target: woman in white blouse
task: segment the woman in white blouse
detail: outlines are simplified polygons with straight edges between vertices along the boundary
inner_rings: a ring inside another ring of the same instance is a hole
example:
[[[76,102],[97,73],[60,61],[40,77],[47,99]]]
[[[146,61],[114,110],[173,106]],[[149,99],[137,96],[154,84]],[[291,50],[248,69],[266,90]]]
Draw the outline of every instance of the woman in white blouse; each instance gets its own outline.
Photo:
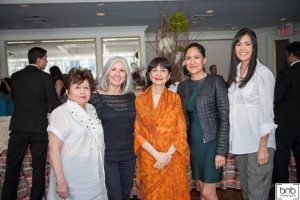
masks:
[[[98,118],[95,108],[90,104],[87,103],[90,98],[94,83],[94,79],[89,70],[71,69],[66,78],[66,85],[68,98],[67,102],[54,110],[50,116],[50,123],[48,127],[49,137],[49,151],[51,162],[51,167],[49,189],[47,199],[51,200],[64,199],[107,200],[107,193],[105,185],[104,170],[104,151],[105,147],[103,137],[103,131],[101,122]]]
[[[251,30],[247,28],[242,28],[235,36],[232,43],[231,60],[228,82],[229,92],[230,114],[230,153],[235,154],[242,188],[243,195],[244,199],[257,200],[267,200],[271,183],[273,167],[273,160],[275,148],[275,134],[276,124],[274,124],[273,101],[275,80],[270,70],[257,59],[257,41],[256,34]]]

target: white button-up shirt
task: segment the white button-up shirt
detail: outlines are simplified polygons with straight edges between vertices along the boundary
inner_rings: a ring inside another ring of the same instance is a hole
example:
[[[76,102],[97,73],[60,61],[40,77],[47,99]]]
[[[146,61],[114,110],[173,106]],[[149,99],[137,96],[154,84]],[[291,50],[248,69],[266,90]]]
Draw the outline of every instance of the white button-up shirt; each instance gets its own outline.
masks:
[[[262,137],[269,133],[268,146],[275,149],[275,130],[277,126],[274,122],[273,104],[275,80],[271,71],[265,66],[257,60],[257,65],[254,73],[252,77],[244,87],[238,89],[241,63],[237,66],[237,83],[232,83],[229,89],[229,94],[228,92],[230,107],[230,153],[237,154],[244,154],[257,152],[259,147],[261,137]]]

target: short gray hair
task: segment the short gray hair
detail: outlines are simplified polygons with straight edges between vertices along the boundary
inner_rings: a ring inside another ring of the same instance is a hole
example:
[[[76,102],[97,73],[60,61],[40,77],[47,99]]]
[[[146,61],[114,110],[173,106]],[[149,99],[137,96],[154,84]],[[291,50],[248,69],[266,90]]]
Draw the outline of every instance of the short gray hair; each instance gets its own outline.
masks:
[[[126,79],[122,85],[121,86],[121,94],[127,94],[132,92],[132,77],[130,68],[127,62],[124,57],[118,56],[113,56],[106,62],[103,69],[103,73],[99,83],[99,89],[104,91],[107,92],[109,88],[108,81],[108,74],[114,63],[121,61],[123,64],[125,68],[126,74]]]

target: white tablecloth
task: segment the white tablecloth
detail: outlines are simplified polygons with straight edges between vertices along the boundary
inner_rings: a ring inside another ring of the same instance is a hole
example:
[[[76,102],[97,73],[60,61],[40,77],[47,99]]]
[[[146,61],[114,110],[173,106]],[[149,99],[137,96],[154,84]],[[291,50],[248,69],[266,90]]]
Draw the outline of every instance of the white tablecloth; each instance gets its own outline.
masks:
[[[0,117],[0,154],[3,150],[7,149],[8,142],[9,138],[9,133],[10,133],[9,129],[9,125],[11,116],[6,116],[8,117]]]

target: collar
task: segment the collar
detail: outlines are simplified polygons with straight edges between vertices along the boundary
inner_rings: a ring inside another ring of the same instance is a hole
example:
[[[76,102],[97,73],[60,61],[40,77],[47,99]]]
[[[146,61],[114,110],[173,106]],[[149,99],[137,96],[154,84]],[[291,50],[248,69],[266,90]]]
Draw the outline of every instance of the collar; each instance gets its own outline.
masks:
[[[92,105],[87,103],[86,106],[86,110],[85,110],[79,105],[75,102],[68,99],[66,103],[64,104],[66,107],[69,113],[74,120],[87,130],[87,134],[91,136],[93,141],[92,142],[92,147],[93,147],[97,146],[97,142],[99,147],[105,149],[105,146],[103,136],[103,131],[102,124],[98,117],[95,109]]]
[[[29,64],[29,66],[32,66],[38,68],[36,69],[42,70],[35,64]]]
[[[289,66],[292,66],[297,63],[300,62],[300,60],[298,60],[294,62]]]

